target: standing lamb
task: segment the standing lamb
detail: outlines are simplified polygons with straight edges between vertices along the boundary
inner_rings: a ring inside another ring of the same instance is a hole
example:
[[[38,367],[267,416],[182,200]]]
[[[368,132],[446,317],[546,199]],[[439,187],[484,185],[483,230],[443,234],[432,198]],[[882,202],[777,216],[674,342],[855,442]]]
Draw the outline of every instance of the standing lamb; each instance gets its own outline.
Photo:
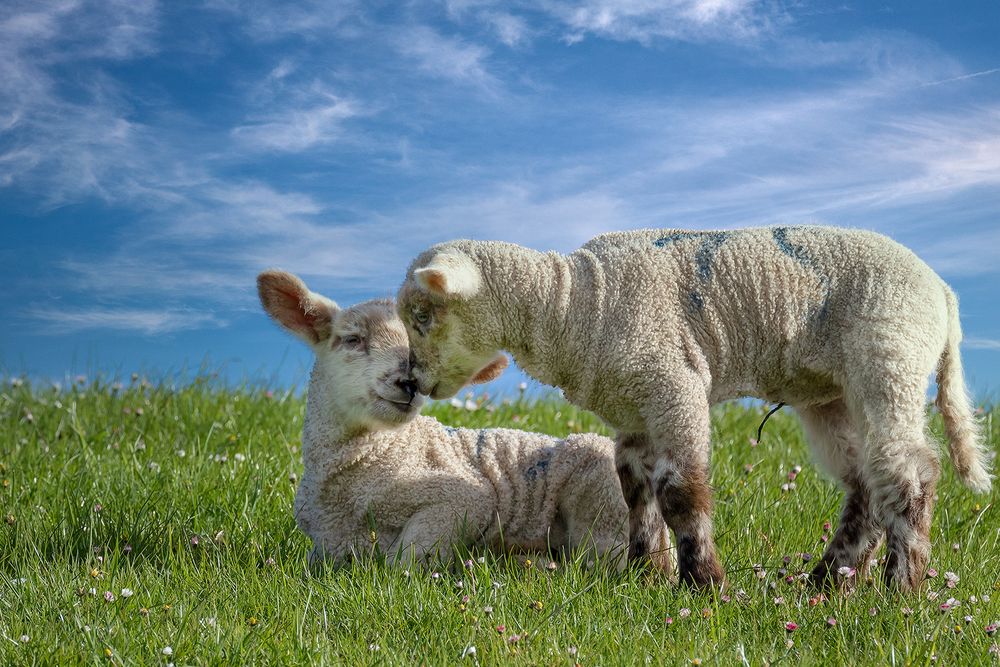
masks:
[[[709,477],[711,404],[747,395],[792,405],[800,416],[817,460],[845,487],[846,499],[841,522],[813,576],[818,583],[836,580],[838,569],[865,561],[887,534],[886,582],[911,591],[920,583],[929,558],[929,533],[940,458],[925,432],[925,400],[929,374],[937,369],[938,397],[956,472],[969,487],[985,493],[992,480],[964,382],[959,351],[960,331],[957,299],[945,283],[910,251],[878,233],[804,225],[719,231],[645,230],[604,234],[567,256],[538,252],[508,243],[461,240],[434,246],[415,259],[399,292],[399,311],[407,327],[419,389],[437,398],[450,396],[503,349],[533,378],[562,388],[568,400],[597,413],[618,430],[616,461],[630,516],[630,559],[646,555],[660,512],[675,533],[681,581],[700,587],[723,584],[725,578],[713,542]]]
[[[341,310],[331,300],[310,291],[296,276],[278,271],[266,271],[257,278],[262,306],[273,319],[311,346],[316,357],[310,383],[302,443],[304,474],[296,495],[295,510],[298,525],[315,542],[309,560],[342,559],[376,545],[392,559],[416,560],[449,552],[456,543],[536,551],[585,547],[610,558],[627,546],[627,509],[615,470],[613,441],[594,435],[573,435],[563,440],[540,434],[508,429],[455,429],[418,414],[422,401],[409,374],[409,351],[405,330],[390,300],[369,301]],[[654,532],[661,569],[669,568],[669,532],[663,522]],[[484,381],[502,370],[505,360],[476,379]]]

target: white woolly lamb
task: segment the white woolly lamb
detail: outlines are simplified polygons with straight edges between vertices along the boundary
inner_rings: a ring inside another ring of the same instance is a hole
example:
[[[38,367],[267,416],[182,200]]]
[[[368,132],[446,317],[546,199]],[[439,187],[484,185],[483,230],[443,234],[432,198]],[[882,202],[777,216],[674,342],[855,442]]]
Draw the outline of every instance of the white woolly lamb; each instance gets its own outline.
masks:
[[[627,509],[615,470],[613,441],[594,435],[572,435],[563,440],[540,434],[508,429],[455,429],[418,414],[421,400],[409,375],[409,352],[405,330],[390,300],[371,301],[341,310],[330,300],[309,291],[297,277],[277,270],[261,273],[257,286],[263,307],[278,323],[311,345],[316,357],[309,388],[302,444],[304,474],[295,499],[296,522],[315,542],[310,560],[346,558],[371,549],[373,543],[393,560],[411,561],[448,553],[457,544],[535,551],[566,550],[582,546],[611,558],[627,544]],[[668,532],[664,523],[654,530],[659,568],[669,569]],[[483,380],[503,367],[499,364],[477,379]]]
[[[675,533],[681,580],[699,587],[725,580],[712,538],[709,405],[745,395],[791,404],[799,413],[817,459],[841,482],[847,494],[842,520],[813,576],[819,583],[836,579],[838,570],[865,562],[886,533],[888,552],[886,581],[909,591],[921,582],[928,558],[932,508],[940,458],[925,434],[925,400],[929,374],[937,370],[938,398],[956,472],[972,489],[987,491],[991,479],[963,379],[959,348],[961,336],[956,296],[939,277],[910,251],[882,235],[859,230],[805,226],[758,228],[728,231],[642,230],[601,235],[566,257],[499,242],[454,241],[433,247],[413,261],[399,295],[398,308],[408,330],[419,388],[435,397],[450,396],[501,350],[508,350],[520,366],[540,381],[561,387],[569,400],[600,415],[618,430],[617,466],[630,512],[630,557],[639,558],[649,550],[650,532],[662,515]]]

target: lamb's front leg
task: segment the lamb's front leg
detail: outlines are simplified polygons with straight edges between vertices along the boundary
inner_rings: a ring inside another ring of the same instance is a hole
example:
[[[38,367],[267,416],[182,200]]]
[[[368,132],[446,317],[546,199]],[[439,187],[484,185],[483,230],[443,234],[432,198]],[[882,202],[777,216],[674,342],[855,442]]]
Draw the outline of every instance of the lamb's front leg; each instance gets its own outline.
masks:
[[[662,516],[658,508],[646,463],[653,451],[648,436],[644,433],[619,433],[616,444],[615,461],[621,487],[628,509],[628,519],[629,536],[628,559],[629,563],[646,563],[651,557],[651,551],[657,548],[662,527]]]
[[[485,529],[486,520],[483,515],[481,504],[470,500],[470,507],[457,507],[451,504],[439,504],[426,507],[413,514],[407,521],[389,554],[389,560],[395,565],[408,568],[416,564],[438,559],[445,560],[451,555],[455,546],[469,544],[474,541]]]
[[[651,440],[655,457],[652,478],[653,487],[665,521],[674,532],[680,581],[698,588],[716,587],[725,584],[725,574],[717,555],[713,537],[712,509],[713,505],[711,489],[709,483],[710,428],[707,400],[703,405],[676,405],[651,422]]]

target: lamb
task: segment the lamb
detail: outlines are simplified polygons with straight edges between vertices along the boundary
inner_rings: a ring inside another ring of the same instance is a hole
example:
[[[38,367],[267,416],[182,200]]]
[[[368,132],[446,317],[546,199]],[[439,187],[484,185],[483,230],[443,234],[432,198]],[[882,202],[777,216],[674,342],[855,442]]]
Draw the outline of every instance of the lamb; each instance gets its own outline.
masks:
[[[340,310],[334,302],[309,290],[298,277],[279,271],[266,271],[257,278],[262,307],[276,322],[311,346],[315,354],[302,439],[304,474],[296,494],[295,514],[298,525],[314,542],[309,561],[342,560],[377,546],[392,562],[410,563],[447,555],[456,544],[534,551],[586,548],[613,561],[627,546],[627,510],[615,470],[613,441],[593,434],[572,435],[562,441],[542,434],[506,429],[458,429],[418,415],[422,401],[409,374],[409,351],[406,334],[390,300],[374,300]],[[659,569],[669,570],[668,529],[665,524],[654,530]],[[488,379],[496,367],[474,381]]]
[[[543,253],[507,243],[460,240],[433,246],[413,260],[398,296],[398,310],[407,327],[419,390],[437,398],[453,395],[466,380],[507,350],[522,369],[542,382],[560,387],[570,401],[595,412],[617,430],[616,463],[629,511],[629,558],[640,559],[650,550],[650,535],[661,514],[675,534],[680,580],[698,588],[723,585],[726,578],[714,546],[709,471],[710,445],[709,406],[729,398],[750,396],[791,405],[799,415],[815,457],[847,493],[840,524],[812,575],[816,584],[844,584],[837,571],[866,563],[885,535],[887,547],[886,584],[904,590],[914,590],[922,580],[929,556],[932,509],[940,471],[939,454],[925,433],[925,399],[929,376],[936,368],[939,406],[957,475],[973,490],[985,493],[991,486],[986,457],[962,376],[958,299],[942,279],[908,249],[881,235],[867,231],[818,226],[743,228],[731,231],[641,230],[603,234],[569,255]]]

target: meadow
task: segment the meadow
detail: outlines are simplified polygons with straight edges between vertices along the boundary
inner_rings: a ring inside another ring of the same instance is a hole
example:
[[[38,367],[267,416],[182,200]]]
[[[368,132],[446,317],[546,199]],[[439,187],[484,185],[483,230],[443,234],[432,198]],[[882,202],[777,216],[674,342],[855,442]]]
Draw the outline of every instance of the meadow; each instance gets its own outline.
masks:
[[[870,577],[859,571],[854,591],[821,596],[801,579],[837,522],[840,493],[810,464],[800,427],[788,407],[770,419],[759,444],[753,440],[764,409],[731,403],[713,411],[717,543],[731,581],[727,593],[697,593],[637,571],[620,573],[579,562],[462,552],[451,565],[406,572],[386,566],[376,553],[347,567],[308,571],[308,541],[295,527],[291,504],[301,469],[299,449],[304,403],[300,393],[220,387],[206,377],[176,389],[135,378],[120,385],[82,379],[62,388],[5,380],[0,395],[0,665],[24,664],[467,664],[598,665],[665,664],[911,664],[972,665],[997,663],[1000,613],[1000,519],[993,495],[978,498],[959,485],[946,461],[934,520],[932,570],[921,594],[904,596],[883,591],[877,566]],[[455,426],[511,426],[562,435],[575,431],[608,431],[597,418],[554,398],[436,402],[424,411]],[[981,415],[993,450],[1000,445],[1000,408],[986,408]]]

